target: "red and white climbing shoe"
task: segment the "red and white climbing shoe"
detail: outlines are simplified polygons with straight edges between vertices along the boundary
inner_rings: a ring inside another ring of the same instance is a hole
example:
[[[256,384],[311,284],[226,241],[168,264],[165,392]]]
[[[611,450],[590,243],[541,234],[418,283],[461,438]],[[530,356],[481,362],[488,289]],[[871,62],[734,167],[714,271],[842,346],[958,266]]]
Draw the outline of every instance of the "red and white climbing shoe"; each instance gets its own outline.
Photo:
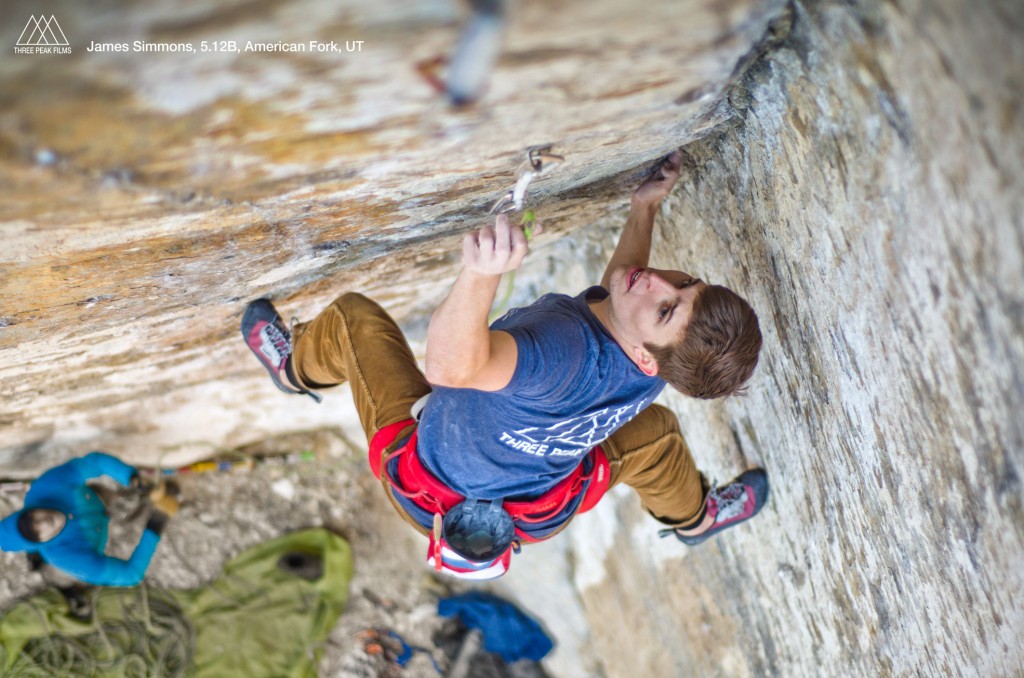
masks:
[[[758,468],[746,471],[728,483],[710,490],[706,500],[706,512],[715,520],[708,529],[698,535],[685,535],[676,530],[662,530],[663,536],[673,534],[681,541],[689,545],[699,544],[718,533],[753,517],[762,509],[768,499],[769,485],[766,471]]]
[[[291,364],[292,349],[290,332],[285,326],[280,316],[270,301],[266,299],[259,299],[248,304],[242,318],[241,325],[242,335],[248,347],[267,370],[276,386],[283,392],[291,394],[306,394],[319,403],[322,399],[320,395],[301,386],[295,377]]]

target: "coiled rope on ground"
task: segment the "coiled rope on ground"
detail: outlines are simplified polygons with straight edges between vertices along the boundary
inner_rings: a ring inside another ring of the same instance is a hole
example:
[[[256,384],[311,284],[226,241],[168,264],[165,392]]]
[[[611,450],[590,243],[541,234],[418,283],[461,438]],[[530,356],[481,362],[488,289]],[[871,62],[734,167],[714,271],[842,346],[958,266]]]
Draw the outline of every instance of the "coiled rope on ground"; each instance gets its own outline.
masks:
[[[9,661],[0,645],[0,674],[5,678],[81,678],[85,676],[123,676],[127,678],[179,678],[187,676],[194,662],[196,643],[194,628],[171,597],[164,591],[143,584],[137,587],[118,590],[119,619],[93,619],[93,631],[82,634],[66,634],[55,632],[29,641],[9,670],[2,669]],[[48,626],[45,612],[38,603],[29,599],[44,625]],[[99,592],[94,590],[92,601],[95,609]]]

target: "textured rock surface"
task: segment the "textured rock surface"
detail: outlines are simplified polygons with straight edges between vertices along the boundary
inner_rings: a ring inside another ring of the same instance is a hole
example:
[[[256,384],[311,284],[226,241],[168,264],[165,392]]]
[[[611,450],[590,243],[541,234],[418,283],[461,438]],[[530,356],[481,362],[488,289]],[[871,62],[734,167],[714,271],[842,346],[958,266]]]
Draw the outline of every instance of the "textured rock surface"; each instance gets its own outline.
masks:
[[[510,186],[527,145],[555,142],[568,159],[537,188],[538,200],[588,186],[587,198],[561,203],[548,222],[554,235],[578,228],[623,192],[594,186],[696,137],[716,120],[713,107],[734,68],[782,5],[781,0],[646,2],[641,9],[617,2],[518,3],[509,19],[502,57],[480,106],[454,111],[417,75],[416,62],[451,52],[462,22],[455,3],[326,2],[294,0],[277,2],[122,3],[49,5],[72,45],[72,55],[9,55],[0,60],[0,185],[3,191],[0,305],[0,391],[3,395],[0,466],[21,468],[80,446],[100,446],[131,458],[195,458],[216,446],[250,442],[279,429],[330,424],[335,412],[279,398],[237,344],[237,322],[246,301],[265,294],[287,299],[284,312],[308,315],[345,289],[364,289],[407,321],[438,302],[453,269],[458,234],[482,222],[487,208]],[[199,51],[203,41],[260,42],[363,41],[361,53],[232,53]],[[90,43],[126,43],[130,51],[136,42],[192,44],[197,53],[87,53]],[[14,45],[35,3],[4,3],[3,45]]]
[[[167,6],[126,14],[67,8],[66,32],[106,41],[139,35],[301,39],[311,16],[325,39],[364,39],[374,59],[281,58],[170,60],[98,55],[51,69],[4,58],[0,138],[3,226],[0,350],[3,464],[16,471],[93,443],[130,456],[190,455],[260,437],[281,425],[301,428],[352,416],[342,391],[320,406],[277,395],[237,348],[234,328],[243,300],[268,292],[285,298],[286,311],[306,315],[341,289],[358,286],[386,302],[415,336],[453,274],[455,233],[477,224],[531,142],[557,140],[570,160],[538,188],[552,233],[542,239],[516,284],[518,301],[544,291],[576,289],[596,280],[623,220],[626,190],[645,163],[676,144],[686,144],[686,170],[662,215],[656,262],[735,287],[759,309],[767,345],[748,397],[709,404],[668,397],[704,470],[724,481],[745,465],[766,465],[774,481],[771,503],[757,521],[692,550],[660,539],[628,490],[578,520],[563,539],[526,552],[502,584],[549,624],[562,644],[553,666],[560,675],[1019,675],[1024,673],[1024,513],[1020,478],[1024,440],[1024,204],[1023,13],[1019,2],[908,1],[798,4],[769,30],[767,52],[714,104],[736,62],[760,36],[777,6],[748,3],[654,3],[649,12],[619,11],[612,2],[525,4],[484,104],[470,112],[449,111],[416,79],[411,62],[449,49],[458,29],[446,4],[397,9],[382,2],[346,11],[308,2]],[[10,43],[30,9],[3,7]]]
[[[715,404],[673,401],[701,465],[724,481],[749,463],[767,466],[774,482],[770,506],[754,523],[695,549],[653,544],[653,528],[630,495],[575,525],[576,563],[593,553],[603,554],[605,571],[576,571],[596,647],[636,648],[635,652],[608,651],[602,658],[610,676],[614,675],[728,675],[1021,675],[1024,671],[1024,515],[1020,475],[1024,462],[1024,225],[1022,17],[1019,3],[820,3],[797,5],[790,37],[754,66],[730,96],[737,117],[720,131],[687,148],[687,169],[664,215],[659,261],[742,290],[759,310],[767,345],[748,397]]]

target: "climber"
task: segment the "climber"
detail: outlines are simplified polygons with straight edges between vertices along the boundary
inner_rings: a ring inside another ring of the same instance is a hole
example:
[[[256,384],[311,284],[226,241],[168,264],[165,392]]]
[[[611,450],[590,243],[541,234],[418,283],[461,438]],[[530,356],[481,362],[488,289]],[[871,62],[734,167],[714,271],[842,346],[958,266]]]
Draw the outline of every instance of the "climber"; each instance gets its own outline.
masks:
[[[23,509],[0,521],[0,551],[26,551],[34,570],[48,564],[82,583],[100,586],[132,586],[141,582],[168,520],[178,511],[178,501],[162,484],[154,489],[141,479],[135,468],[105,453],[93,452],[48,470],[32,483],[26,495]],[[87,482],[106,475],[124,487],[149,496],[153,508],[139,543],[128,561],[105,555],[109,518],[97,488],[90,486]],[[80,602],[81,586],[60,587],[76,612],[74,603]]]
[[[370,446],[370,465],[399,513],[430,540],[428,560],[435,568],[461,577],[481,579],[502,575],[521,544],[553,537],[577,514],[590,509],[607,489],[622,482],[636,489],[645,508],[684,544],[696,544],[755,515],[767,500],[768,480],[763,469],[749,470],[723,486],[712,488],[695,464],[672,412],[652,402],[667,383],[688,396],[709,399],[741,393],[757,362],[761,341],[757,318],[750,306],[732,291],[680,272],[647,268],[657,208],[678,180],[681,154],[671,154],[633,194],[629,218],[600,284],[575,297],[549,293],[526,307],[512,309],[488,328],[486,319],[502,274],[519,268],[528,250],[523,230],[500,214],[493,225],[464,236],[463,267],[447,297],[435,311],[428,327],[425,374],[421,372],[399,328],[380,306],[356,292],[342,295],[310,322],[295,325],[291,334],[269,300],[252,301],[242,319],[242,336],[280,389],[290,393],[308,393],[350,380],[357,410]]]

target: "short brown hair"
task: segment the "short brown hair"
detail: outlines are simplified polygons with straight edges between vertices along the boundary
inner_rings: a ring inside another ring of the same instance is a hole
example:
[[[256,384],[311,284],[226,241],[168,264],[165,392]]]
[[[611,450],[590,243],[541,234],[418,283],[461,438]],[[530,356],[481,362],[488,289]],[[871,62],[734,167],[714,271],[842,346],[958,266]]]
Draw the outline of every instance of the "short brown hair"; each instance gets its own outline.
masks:
[[[34,509],[29,509],[22,512],[19,517],[17,522],[17,526],[23,537],[29,541],[38,543],[42,541],[41,537],[34,527],[33,514]]]
[[[741,394],[745,391],[744,385],[752,374],[757,364],[762,341],[757,315],[746,301],[726,287],[711,284],[702,289],[694,301],[690,321],[680,342],[661,347],[650,344],[643,345],[654,358],[659,368],[658,375],[683,394],[702,399],[710,399]]]

